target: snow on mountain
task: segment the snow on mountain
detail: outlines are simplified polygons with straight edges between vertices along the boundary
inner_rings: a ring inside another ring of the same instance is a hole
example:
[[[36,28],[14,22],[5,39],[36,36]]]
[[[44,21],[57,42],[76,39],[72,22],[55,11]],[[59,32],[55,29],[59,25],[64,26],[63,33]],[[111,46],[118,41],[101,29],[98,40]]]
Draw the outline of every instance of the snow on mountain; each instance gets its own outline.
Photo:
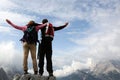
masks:
[[[94,68],[93,70],[93,74],[97,75],[102,74],[106,74],[113,71],[118,71],[116,72],[120,73],[120,61],[116,60],[117,61],[113,60],[109,60],[111,61],[102,61],[97,64]]]

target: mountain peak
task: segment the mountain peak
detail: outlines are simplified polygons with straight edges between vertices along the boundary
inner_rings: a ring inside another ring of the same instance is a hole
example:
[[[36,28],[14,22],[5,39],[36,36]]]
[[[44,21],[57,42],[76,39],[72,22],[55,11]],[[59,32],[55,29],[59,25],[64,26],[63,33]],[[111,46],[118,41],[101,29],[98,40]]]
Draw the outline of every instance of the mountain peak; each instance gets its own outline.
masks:
[[[4,72],[4,70],[1,66],[0,71],[3,72]]]
[[[6,73],[3,68],[0,68],[0,80],[9,80],[9,79]]]
[[[113,60],[108,60],[110,61],[102,61],[97,64],[93,70],[94,74],[97,75],[102,74],[106,74],[113,71],[116,71],[120,73],[120,61],[117,61],[117,62]]]

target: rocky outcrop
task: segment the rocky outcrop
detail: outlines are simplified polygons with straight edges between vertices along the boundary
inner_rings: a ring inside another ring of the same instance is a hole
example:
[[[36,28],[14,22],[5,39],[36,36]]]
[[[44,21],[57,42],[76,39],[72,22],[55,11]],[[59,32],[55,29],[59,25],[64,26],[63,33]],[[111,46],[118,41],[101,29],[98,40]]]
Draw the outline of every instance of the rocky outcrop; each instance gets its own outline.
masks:
[[[0,68],[0,80],[9,80],[9,79],[6,73],[3,68]]]
[[[57,79],[53,76],[49,77],[47,76],[43,76],[30,74],[22,75],[16,74],[13,79],[14,80],[55,80]]]

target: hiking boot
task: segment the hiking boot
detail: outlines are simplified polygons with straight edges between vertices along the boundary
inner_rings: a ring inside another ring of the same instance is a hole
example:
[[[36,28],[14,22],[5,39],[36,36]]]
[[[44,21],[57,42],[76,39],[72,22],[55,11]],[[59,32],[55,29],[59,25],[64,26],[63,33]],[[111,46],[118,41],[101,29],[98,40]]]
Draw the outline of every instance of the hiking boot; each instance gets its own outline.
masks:
[[[38,71],[35,71],[34,74],[37,75]]]
[[[44,73],[39,71],[39,75],[42,76],[43,74]]]
[[[26,71],[25,69],[24,74],[29,74],[27,70]]]
[[[42,74],[44,73],[39,73],[40,76],[44,75]]]
[[[53,74],[54,73],[49,73],[48,80],[56,80]]]
[[[49,73],[49,77],[54,76],[53,73]]]

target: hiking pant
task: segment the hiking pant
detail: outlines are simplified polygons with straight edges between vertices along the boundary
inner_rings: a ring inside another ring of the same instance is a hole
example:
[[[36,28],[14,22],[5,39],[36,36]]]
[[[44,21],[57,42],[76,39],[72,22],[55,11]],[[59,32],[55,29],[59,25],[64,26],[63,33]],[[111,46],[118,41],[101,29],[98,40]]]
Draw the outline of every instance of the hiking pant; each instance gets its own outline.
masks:
[[[52,73],[53,73],[52,64],[52,41],[50,40],[42,40],[40,44],[39,45],[38,55],[39,57],[39,74],[41,74],[42,75],[44,71],[44,57],[46,57],[47,66],[46,67],[49,74]]]
[[[33,65],[34,72],[37,71],[38,71],[37,63],[36,56],[36,44],[28,44],[27,42],[23,42],[23,49],[24,55],[23,62],[23,66],[24,72],[26,70],[27,72],[28,68],[28,60],[27,62],[28,58],[29,52],[30,51]]]

